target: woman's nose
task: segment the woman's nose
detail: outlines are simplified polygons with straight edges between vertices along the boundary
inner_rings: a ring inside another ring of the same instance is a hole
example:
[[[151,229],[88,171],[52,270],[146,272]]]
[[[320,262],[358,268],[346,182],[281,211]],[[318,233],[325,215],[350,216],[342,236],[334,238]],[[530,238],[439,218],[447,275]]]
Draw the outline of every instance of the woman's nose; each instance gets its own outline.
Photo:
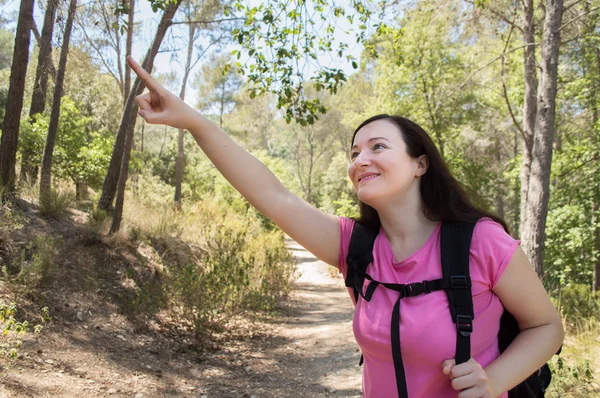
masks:
[[[366,165],[370,164],[370,158],[367,153],[363,151],[356,156],[353,163],[354,163],[356,168]]]

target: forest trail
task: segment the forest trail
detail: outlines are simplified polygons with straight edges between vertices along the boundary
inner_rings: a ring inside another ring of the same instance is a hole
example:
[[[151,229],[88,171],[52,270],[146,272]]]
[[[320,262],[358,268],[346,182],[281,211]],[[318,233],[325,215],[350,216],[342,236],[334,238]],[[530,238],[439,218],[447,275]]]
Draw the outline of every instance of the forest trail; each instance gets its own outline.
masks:
[[[332,277],[328,265],[316,259],[313,255],[291,239],[286,239],[286,245],[297,259],[299,276],[292,298],[293,303],[291,307],[295,313],[284,320],[280,330],[280,335],[294,342],[289,348],[295,359],[285,364],[290,372],[304,375],[297,382],[307,391],[303,394],[289,395],[312,397],[322,396],[361,397],[361,368],[357,366],[360,354],[352,332],[352,321],[353,307],[347,291],[344,287],[341,277]],[[308,384],[311,379],[313,386]]]
[[[299,276],[292,294],[283,304],[279,315],[252,320],[248,318],[232,320],[229,329],[202,350],[197,350],[189,339],[189,332],[180,333],[153,323],[142,327],[123,315],[102,292],[63,292],[51,305],[52,321],[38,338],[28,337],[21,349],[17,360],[0,364],[0,398],[43,397],[128,397],[137,398],[160,397],[226,398],[333,397],[361,397],[361,369],[358,365],[360,354],[352,332],[352,304],[341,278],[331,276],[327,266],[288,237],[286,245],[297,260]],[[9,295],[0,287],[0,294],[6,301]]]

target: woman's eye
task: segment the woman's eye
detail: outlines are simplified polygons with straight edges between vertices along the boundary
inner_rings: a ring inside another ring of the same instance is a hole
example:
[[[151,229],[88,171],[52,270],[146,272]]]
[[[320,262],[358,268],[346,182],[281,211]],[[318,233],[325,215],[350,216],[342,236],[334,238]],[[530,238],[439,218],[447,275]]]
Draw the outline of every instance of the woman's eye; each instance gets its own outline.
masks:
[[[378,147],[385,148],[386,148],[386,146],[382,144],[378,143],[374,145],[373,148],[374,149],[378,149]]]
[[[350,158],[353,160],[354,159],[358,156],[358,152],[354,152],[350,154]]]

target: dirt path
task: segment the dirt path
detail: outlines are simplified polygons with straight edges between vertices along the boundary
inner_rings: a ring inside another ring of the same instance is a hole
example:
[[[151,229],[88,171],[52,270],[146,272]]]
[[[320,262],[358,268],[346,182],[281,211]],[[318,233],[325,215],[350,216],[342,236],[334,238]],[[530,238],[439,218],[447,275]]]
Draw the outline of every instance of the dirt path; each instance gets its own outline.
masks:
[[[295,373],[304,376],[295,381],[300,389],[305,391],[301,396],[298,390],[288,396],[299,396],[314,397],[321,396],[360,397],[361,387],[361,369],[357,365],[360,354],[352,333],[352,318],[353,308],[347,292],[343,287],[342,277],[332,278],[326,264],[318,260],[310,253],[295,242],[290,240],[286,243],[297,259],[300,276],[296,283],[292,307],[295,313],[284,320],[279,332],[280,336],[293,342],[286,348],[294,359],[285,363],[291,376]]]
[[[153,324],[143,329],[123,316],[110,300],[101,298],[102,292],[83,292],[64,296],[64,302],[53,302],[51,310],[54,319],[39,338],[28,338],[20,352],[20,359],[9,364],[0,362],[0,366],[10,366],[0,373],[0,398],[35,397],[189,397],[198,398],[231,397],[255,398],[286,397],[360,397],[361,369],[357,365],[359,354],[351,329],[352,306],[341,278],[331,277],[327,266],[294,242],[288,239],[288,246],[298,260],[300,276],[293,293],[283,309],[281,317],[254,322],[242,321],[233,322],[231,329],[219,343],[218,349],[196,351],[185,336]],[[10,296],[0,288],[3,301]]]

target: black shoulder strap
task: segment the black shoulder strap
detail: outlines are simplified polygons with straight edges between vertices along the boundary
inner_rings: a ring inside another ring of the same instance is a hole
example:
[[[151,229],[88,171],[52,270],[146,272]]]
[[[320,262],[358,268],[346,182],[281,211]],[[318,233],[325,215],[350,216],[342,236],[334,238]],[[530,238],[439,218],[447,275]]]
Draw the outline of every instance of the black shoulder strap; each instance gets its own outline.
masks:
[[[347,273],[345,281],[345,285],[354,289],[355,302],[358,302],[359,292],[363,287],[364,277],[360,275],[366,273],[367,265],[374,261],[372,253],[375,240],[379,231],[378,228],[365,225],[355,222],[350,242],[348,255],[346,260],[347,266]],[[355,271],[356,269],[360,270],[360,273]]]
[[[470,359],[470,335],[472,331],[472,324],[474,316],[469,267],[469,254],[472,235],[475,223],[443,221],[441,232],[441,258],[443,274],[452,319],[457,328],[456,364],[464,363]]]

